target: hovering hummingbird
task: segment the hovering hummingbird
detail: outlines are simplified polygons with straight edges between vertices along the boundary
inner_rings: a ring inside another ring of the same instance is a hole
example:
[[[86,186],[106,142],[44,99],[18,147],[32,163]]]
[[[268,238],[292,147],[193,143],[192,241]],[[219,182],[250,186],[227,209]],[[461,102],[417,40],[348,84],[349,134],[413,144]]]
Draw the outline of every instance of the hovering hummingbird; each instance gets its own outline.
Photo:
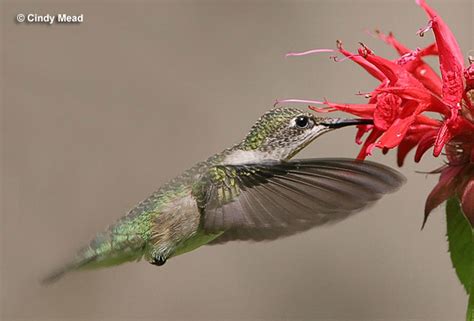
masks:
[[[325,224],[339,221],[378,199],[384,194],[394,191],[404,183],[404,178],[396,171],[385,166],[371,162],[357,162],[351,159],[333,158],[323,158],[291,160],[297,153],[322,134],[344,126],[372,123],[372,120],[356,119],[321,118],[294,108],[278,108],[265,113],[255,124],[243,141],[197,164],[164,185],[105,231],[97,235],[91,243],[78,252],[72,261],[49,275],[43,282],[52,282],[72,270],[111,266],[144,258],[152,264],[161,266],[169,259],[207,244],[217,244],[235,240],[256,241],[272,240],[295,234]]]

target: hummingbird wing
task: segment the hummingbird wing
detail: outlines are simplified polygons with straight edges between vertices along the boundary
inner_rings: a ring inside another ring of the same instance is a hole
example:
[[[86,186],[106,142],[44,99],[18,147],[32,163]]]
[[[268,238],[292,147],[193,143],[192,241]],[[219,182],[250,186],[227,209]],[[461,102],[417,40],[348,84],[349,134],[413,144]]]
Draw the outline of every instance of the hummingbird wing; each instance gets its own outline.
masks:
[[[382,195],[397,190],[406,179],[396,171],[383,165],[367,161],[359,162],[349,159],[305,159],[286,161],[268,161],[257,164],[228,165],[213,166],[195,187],[193,192],[202,211],[202,225],[205,231],[214,233],[225,231],[221,236],[209,244],[216,244],[236,240],[249,240],[256,241],[271,240],[287,236],[321,225],[339,221],[379,199]]]

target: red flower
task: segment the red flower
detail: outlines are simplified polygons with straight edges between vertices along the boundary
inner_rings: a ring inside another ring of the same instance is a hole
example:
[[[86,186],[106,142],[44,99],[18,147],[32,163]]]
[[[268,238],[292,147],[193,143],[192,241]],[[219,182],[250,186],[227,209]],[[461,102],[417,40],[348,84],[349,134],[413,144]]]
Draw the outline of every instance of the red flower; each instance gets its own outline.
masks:
[[[379,85],[367,96],[368,100],[366,104],[346,104],[327,101],[288,99],[279,102],[305,102],[311,104],[310,108],[318,112],[344,111],[360,117],[374,119],[374,125],[359,126],[356,136],[356,142],[363,145],[357,159],[364,159],[376,147],[382,149],[385,154],[390,149],[398,147],[397,152],[398,165],[402,166],[406,155],[416,147],[415,162],[420,161],[424,153],[433,146],[433,156],[439,156],[444,147],[449,162],[437,173],[441,173],[440,180],[427,199],[425,210],[425,221],[432,209],[436,207],[454,194],[460,197],[464,212],[474,227],[474,115],[473,111],[474,99],[474,70],[473,59],[469,57],[469,66],[465,68],[460,48],[452,32],[438,14],[422,0],[417,0],[417,4],[422,7],[430,19],[427,27],[418,32],[421,37],[429,30],[433,31],[436,42],[422,49],[411,50],[396,40],[392,33],[386,35],[377,31],[377,36],[396,50],[401,57],[392,61],[376,55],[362,43],[356,54],[343,49],[342,43],[338,41],[336,50],[326,49],[319,49],[298,53],[289,53],[289,57],[321,52],[338,52],[346,57],[342,59],[333,57],[336,62],[349,59],[358,64],[379,81]],[[422,58],[429,55],[438,56],[441,79],[436,73]],[[434,112],[440,115],[441,120],[428,117],[424,112]],[[362,144],[362,137],[367,133],[367,137]]]
[[[474,142],[460,141],[452,141],[447,145],[446,150],[449,161],[447,165],[437,171],[441,173],[439,181],[427,198],[425,206],[425,212],[424,225],[431,211],[452,196],[458,196],[461,201],[461,206],[465,214],[473,227],[474,225],[474,164],[472,161],[472,155],[474,148]]]

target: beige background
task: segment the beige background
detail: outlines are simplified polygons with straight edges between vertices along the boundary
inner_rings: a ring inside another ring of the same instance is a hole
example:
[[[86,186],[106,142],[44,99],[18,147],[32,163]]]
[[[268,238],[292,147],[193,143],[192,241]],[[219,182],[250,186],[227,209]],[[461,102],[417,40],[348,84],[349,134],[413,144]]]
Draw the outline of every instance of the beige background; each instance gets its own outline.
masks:
[[[301,58],[283,58],[286,51],[333,46],[337,38],[345,41],[347,48],[354,48],[362,40],[378,53],[396,57],[390,49],[364,33],[364,29],[392,30],[411,47],[422,46],[432,39],[431,33],[421,40],[414,33],[428,20],[413,1],[296,1],[274,2],[252,1],[91,1],[87,3],[7,2],[2,5],[2,167],[1,274],[2,320],[382,320],[463,320],[467,299],[451,267],[445,239],[445,219],[441,208],[434,212],[425,230],[420,232],[424,200],[437,178],[415,173],[415,169],[431,170],[443,162],[427,155],[420,166],[414,166],[411,154],[403,171],[409,180],[404,189],[386,198],[371,209],[333,227],[318,229],[280,241],[254,245],[243,243],[204,248],[174,259],[160,269],[143,262],[95,272],[73,274],[50,287],[40,287],[38,279],[141,199],[182,170],[241,139],[254,121],[280,97],[331,98],[340,101],[363,101],[353,93],[372,89],[377,82],[349,62],[335,64],[324,55]],[[455,32],[464,53],[473,48],[473,3],[468,1],[432,2]],[[303,156],[354,156],[358,149],[353,142],[354,129],[329,134],[303,152]],[[78,25],[26,25],[13,22],[17,13],[59,13],[84,14],[85,22]],[[373,159],[394,165],[394,153],[384,158],[378,153]]]

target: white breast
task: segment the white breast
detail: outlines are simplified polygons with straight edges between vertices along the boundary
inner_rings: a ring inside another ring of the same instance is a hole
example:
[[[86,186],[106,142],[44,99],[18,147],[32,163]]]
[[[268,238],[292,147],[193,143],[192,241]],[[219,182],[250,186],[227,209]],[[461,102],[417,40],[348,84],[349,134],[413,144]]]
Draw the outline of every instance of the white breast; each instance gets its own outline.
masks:
[[[229,165],[239,165],[251,163],[255,163],[260,162],[264,160],[275,159],[269,153],[258,151],[252,151],[236,150],[231,153],[225,157],[222,164]]]

